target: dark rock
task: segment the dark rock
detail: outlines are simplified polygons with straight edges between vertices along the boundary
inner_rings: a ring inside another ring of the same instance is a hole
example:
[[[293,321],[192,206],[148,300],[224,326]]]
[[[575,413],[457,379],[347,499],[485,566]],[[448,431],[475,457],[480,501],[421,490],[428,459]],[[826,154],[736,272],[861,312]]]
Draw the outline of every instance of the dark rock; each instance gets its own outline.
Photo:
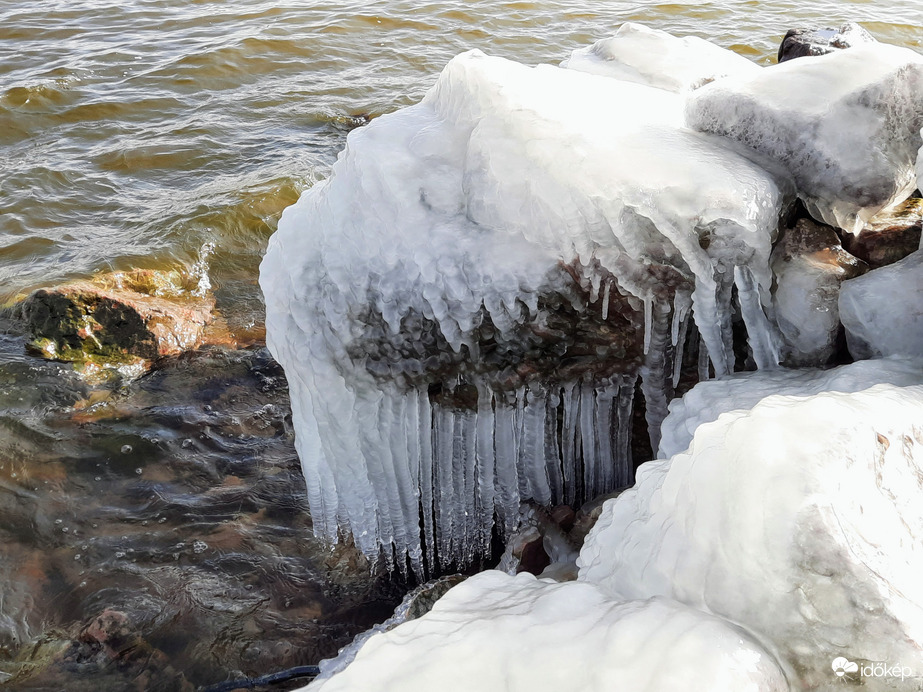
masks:
[[[868,272],[866,264],[844,250],[834,229],[803,217],[797,221],[794,227],[786,230],[774,248],[770,262],[773,273],[773,302],[779,327],[784,340],[783,359],[787,366],[822,366],[830,363],[835,358],[842,328],[839,318],[838,301],[841,282]]]
[[[911,198],[895,208],[878,214],[857,235],[845,234],[844,245],[851,254],[866,262],[873,269],[895,263],[919,249],[923,227],[923,199]]]
[[[779,63],[799,57],[823,55],[842,49],[848,48],[860,43],[874,42],[875,40],[866,30],[857,24],[850,22],[837,29],[833,28],[792,29],[787,32],[780,46],[778,57]]]
[[[214,299],[209,295],[199,295],[180,273],[135,270],[98,276],[89,281],[80,281],[49,289],[38,289],[20,304],[19,312],[32,334],[31,348],[47,358],[72,362],[85,374],[92,377],[116,370],[136,375],[143,373],[155,359],[194,350],[206,342],[206,329],[214,320]]]
[[[576,515],[574,509],[568,505],[558,505],[549,512],[550,517],[564,532],[569,532],[573,527]]]

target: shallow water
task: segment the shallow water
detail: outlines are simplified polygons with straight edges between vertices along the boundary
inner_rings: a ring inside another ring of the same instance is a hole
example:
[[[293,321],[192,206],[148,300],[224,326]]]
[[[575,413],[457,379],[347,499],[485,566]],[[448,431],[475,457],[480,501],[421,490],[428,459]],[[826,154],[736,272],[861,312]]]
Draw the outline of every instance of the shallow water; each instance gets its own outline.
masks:
[[[555,62],[630,20],[678,33],[700,35],[766,65],[772,61],[787,28],[857,20],[878,38],[923,50],[923,5],[892,0],[840,2],[725,0],[718,2],[419,2],[275,3],[238,0],[79,0],[57,3],[0,1],[0,305],[39,286],[112,269],[206,266],[221,311],[240,340],[260,340],[263,304],[256,281],[259,258],[283,208],[328,171],[351,128],[419,99],[451,56],[472,48],[530,63]],[[348,550],[329,558],[312,539],[303,486],[287,423],[288,399],[281,373],[261,350],[206,353],[172,362],[159,372],[123,387],[92,388],[75,377],[69,367],[28,357],[14,325],[0,323],[0,683],[24,689],[176,689],[317,661],[387,612],[398,592],[368,579]],[[107,610],[127,632],[106,640],[93,620]],[[126,645],[136,658],[112,655]]]

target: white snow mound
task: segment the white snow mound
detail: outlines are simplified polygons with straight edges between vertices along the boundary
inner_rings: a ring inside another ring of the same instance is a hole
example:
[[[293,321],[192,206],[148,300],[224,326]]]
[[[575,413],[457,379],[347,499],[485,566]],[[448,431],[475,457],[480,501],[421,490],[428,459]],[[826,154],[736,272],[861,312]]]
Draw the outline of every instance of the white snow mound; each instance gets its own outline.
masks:
[[[614,598],[628,600],[664,596],[730,619],[773,644],[783,660],[798,674],[792,686],[812,689],[838,682],[830,665],[841,656],[853,662],[884,662],[923,672],[923,457],[923,386],[879,385],[858,393],[825,393],[801,400],[772,395],[748,411],[734,411],[699,427],[687,452],[641,466],[635,487],[606,504],[578,559],[579,580],[597,585]],[[901,680],[870,677],[861,681],[865,689],[893,689]]]
[[[514,577],[490,570],[470,578],[444,595],[429,613],[369,639],[346,670],[303,689],[312,692],[368,691],[395,692],[609,692],[613,690],[644,690],[648,692],[782,692],[790,689],[778,662],[742,629],[728,622],[663,598],[617,604],[591,584],[549,582],[524,573]]]
[[[561,63],[562,67],[655,87],[675,92],[691,91],[720,78],[731,75],[747,75],[761,70],[758,65],[732,51],[720,47],[699,37],[676,37],[664,31],[650,28],[639,23],[626,23],[611,37],[599,40],[591,46],[573,51],[569,59]]]
[[[700,382],[681,398],[674,399],[669,406],[669,413],[662,425],[662,437],[657,458],[667,459],[687,449],[699,425],[716,420],[721,414],[732,411],[752,409],[755,405],[768,396],[804,397],[830,391],[847,393],[860,391],[878,384],[905,386],[923,384],[923,360],[910,358],[895,357],[885,359],[861,361],[827,370],[811,369],[785,369],[740,373],[720,379]]]

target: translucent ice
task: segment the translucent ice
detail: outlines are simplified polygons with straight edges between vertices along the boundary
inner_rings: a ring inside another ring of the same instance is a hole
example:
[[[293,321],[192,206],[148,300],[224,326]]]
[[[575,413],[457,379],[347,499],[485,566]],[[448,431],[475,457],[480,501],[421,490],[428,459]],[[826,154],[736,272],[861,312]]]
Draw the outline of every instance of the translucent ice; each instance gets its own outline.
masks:
[[[711,692],[722,690],[738,692],[784,692],[790,688],[776,659],[744,630],[728,622],[665,599],[620,603],[610,600],[596,586],[571,582],[559,584],[522,574],[514,577],[493,570],[476,575],[451,590],[424,616],[369,639],[346,670],[305,688],[305,692],[331,692],[367,690],[386,692],[605,692],[620,690]]]
[[[765,68],[750,75],[729,77],[691,93],[686,108],[687,123],[695,129],[725,135],[777,160],[792,173],[806,207],[816,219],[855,233],[875,213],[906,198],[917,185],[914,165],[921,142],[920,129],[923,124],[923,56],[909,49],[871,42],[827,55],[804,57]]]
[[[857,358],[899,354],[923,356],[923,250],[918,250],[896,263],[876,269],[863,276],[844,282],[839,297],[840,316],[846,331],[847,343],[851,354]]]
[[[647,85],[675,92],[690,91],[722,77],[730,75],[748,75],[761,69],[758,65],[737,54],[698,37],[675,37],[666,32],[635,23],[625,23],[612,37],[600,40],[589,47],[575,50],[569,59],[562,63],[562,67]]]
[[[762,371],[736,374],[722,379],[700,382],[680,399],[674,399],[669,405],[669,414],[663,422],[662,435],[658,458],[666,459],[687,449],[697,428],[703,424],[714,421],[725,412],[751,409],[761,400],[772,395],[803,397],[828,391],[841,392],[855,392],[883,383],[905,386],[923,384],[923,360],[903,357],[893,357],[871,361],[860,361],[828,370],[810,369]]]
[[[579,579],[599,586],[614,598],[634,599],[664,596],[734,621],[773,645],[793,673],[793,687],[831,689],[836,680],[830,664],[841,655],[852,661],[890,662],[912,671],[923,671],[923,510],[923,386],[879,385],[858,393],[825,393],[808,398],[766,397],[750,411],[736,410],[698,427],[689,450],[669,459],[641,465],[635,487],[606,504],[578,559]],[[894,689],[901,679],[862,677],[863,689]]]
[[[306,475],[315,531],[333,541],[340,526],[349,528],[366,555],[409,556],[412,567],[466,560],[488,549],[495,515],[502,529],[514,521],[521,499],[532,498],[543,504],[590,497],[631,481],[628,446],[632,392],[640,371],[653,430],[658,430],[673,384],[672,358],[693,318],[719,376],[732,368],[730,321],[733,289],[738,289],[756,359],[762,366],[777,363],[761,301],[769,299],[768,257],[787,189],[765,170],[715,138],[680,127],[681,99],[667,91],[549,66],[532,68],[472,51],[451,61],[424,100],[353,132],[330,177],[285,211],[262,264],[260,281],[266,298],[268,344],[290,379],[298,449]]]

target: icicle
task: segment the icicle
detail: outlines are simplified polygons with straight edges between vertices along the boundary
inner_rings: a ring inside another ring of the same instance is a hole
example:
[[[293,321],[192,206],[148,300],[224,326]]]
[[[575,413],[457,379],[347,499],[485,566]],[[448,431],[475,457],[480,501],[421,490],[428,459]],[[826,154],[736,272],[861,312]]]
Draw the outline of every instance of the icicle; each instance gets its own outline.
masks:
[[[609,306],[610,298],[611,280],[607,279],[604,286],[602,309],[601,316],[603,321],[606,321],[608,317]]]
[[[735,271],[735,279],[742,316],[748,333],[748,340],[758,369],[767,369],[777,367],[781,359],[779,351],[779,342],[768,319],[763,310],[760,300],[758,287],[750,269],[744,266],[736,266]]]
[[[492,391],[485,385],[480,383],[478,391],[477,432],[477,502],[476,516],[479,550],[480,554],[489,554],[494,516],[495,475],[494,437],[495,429]]]
[[[708,351],[708,347],[700,331],[698,337],[697,375],[700,382],[708,381],[710,378],[709,364],[711,360]]]
[[[501,528],[505,536],[512,530],[517,520],[520,501],[519,490],[519,482],[516,465],[516,447],[514,415],[514,406],[498,397],[496,403],[494,415],[495,423],[495,473],[496,509],[501,521]]]
[[[522,441],[520,445],[520,467],[529,478],[530,496],[539,504],[550,505],[552,501],[552,494],[547,474],[545,458],[545,445],[546,395],[538,384],[527,389],[525,405],[522,412]]]
[[[645,355],[649,352],[651,344],[651,337],[653,313],[653,300],[649,295],[644,297],[643,301],[644,311],[644,346],[643,351]]]
[[[545,419],[545,455],[547,476],[554,503],[560,503],[564,501],[564,479],[562,468],[560,438],[558,434],[558,412],[561,405],[561,399],[559,395],[560,389],[556,387],[547,392],[545,399],[546,404]]]
[[[646,418],[652,449],[656,450],[659,445],[661,424],[667,413],[667,407],[673,395],[672,379],[673,371],[673,350],[668,341],[671,331],[670,308],[667,304],[659,304],[652,310],[653,314],[651,329],[651,348],[647,353],[641,371],[641,385],[646,407]]]
[[[455,529],[455,506],[453,474],[454,434],[454,413],[450,408],[439,405],[434,407],[434,467],[436,542],[440,567],[445,568],[451,564],[453,556],[453,540]]]
[[[581,444],[583,465],[583,497],[588,500],[593,496],[595,489],[598,485],[598,477],[599,469],[597,445],[597,431],[595,427],[596,418],[595,403],[595,390],[591,383],[581,382],[579,386],[579,428]]]
[[[576,497],[576,486],[575,475],[577,460],[576,435],[579,409],[578,388],[574,382],[564,384],[562,401],[563,413],[563,425],[561,445],[563,471],[564,479],[564,503],[569,504],[574,504]]]
[[[420,493],[427,567],[431,573],[435,571],[435,529],[433,480],[434,482],[433,443],[434,422],[432,415],[432,408],[426,390],[419,390],[417,395],[418,417],[419,422],[417,432],[420,457]]]
[[[598,473],[593,483],[588,486],[588,494],[591,498],[615,487],[615,467],[617,462],[613,448],[613,400],[617,394],[617,389],[611,379],[597,388],[595,394],[595,434],[598,446]]]
[[[615,455],[616,487],[629,487],[634,481],[634,474],[631,455],[631,442],[632,414],[636,377],[626,377],[622,380],[618,390],[617,429]]]

